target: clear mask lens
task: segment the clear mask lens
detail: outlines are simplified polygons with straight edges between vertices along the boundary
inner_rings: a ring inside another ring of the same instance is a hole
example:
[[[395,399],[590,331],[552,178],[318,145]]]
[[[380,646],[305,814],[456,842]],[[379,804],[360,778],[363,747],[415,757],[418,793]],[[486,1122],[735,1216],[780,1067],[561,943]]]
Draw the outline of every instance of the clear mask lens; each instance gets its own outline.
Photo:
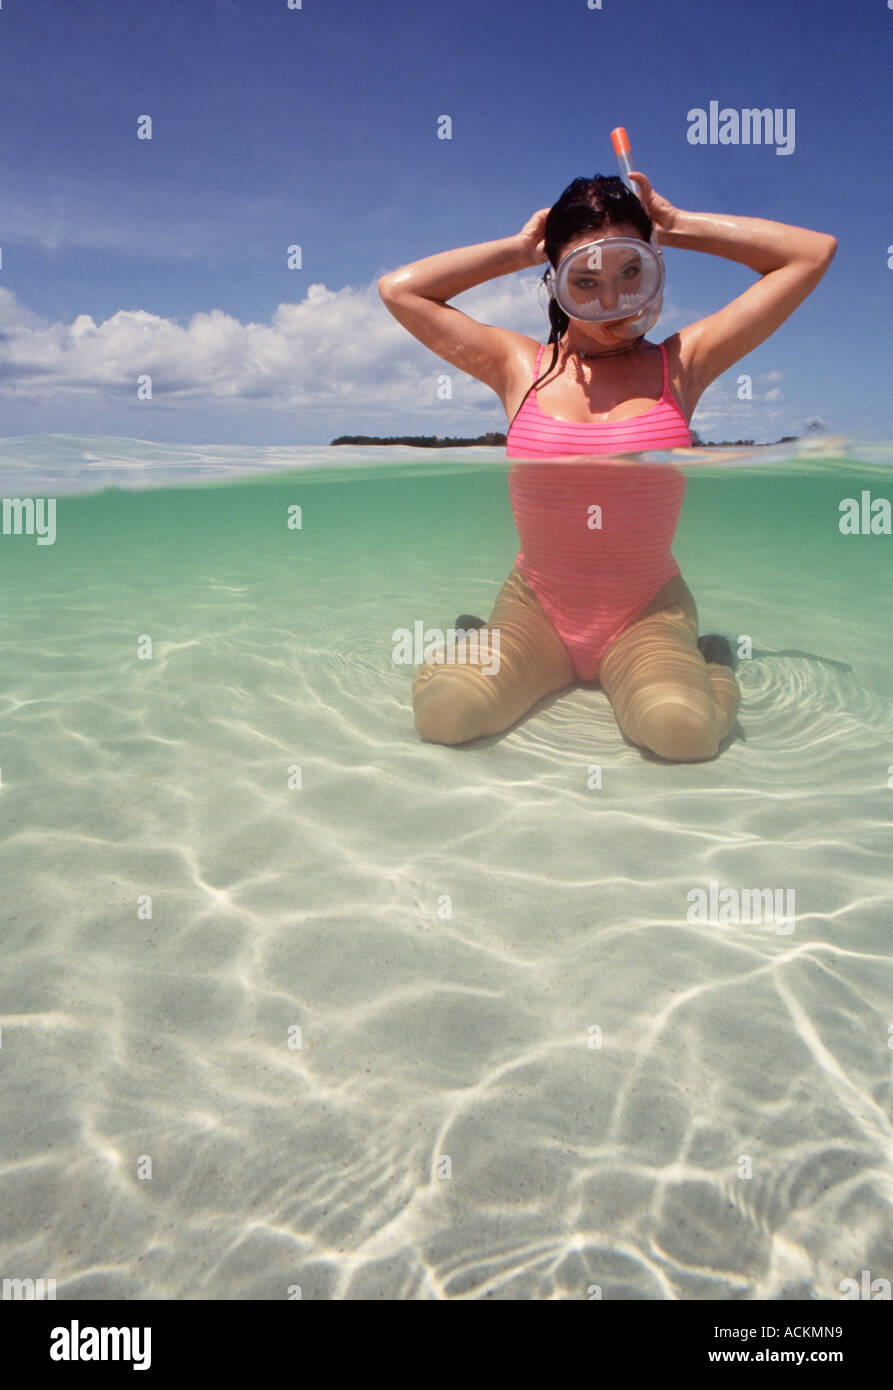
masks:
[[[647,327],[657,320],[664,281],[663,259],[650,244],[639,239],[607,238],[581,246],[563,258],[553,276],[549,273],[547,280],[560,307],[569,317],[592,322],[609,322],[649,315],[656,303],[657,310]]]

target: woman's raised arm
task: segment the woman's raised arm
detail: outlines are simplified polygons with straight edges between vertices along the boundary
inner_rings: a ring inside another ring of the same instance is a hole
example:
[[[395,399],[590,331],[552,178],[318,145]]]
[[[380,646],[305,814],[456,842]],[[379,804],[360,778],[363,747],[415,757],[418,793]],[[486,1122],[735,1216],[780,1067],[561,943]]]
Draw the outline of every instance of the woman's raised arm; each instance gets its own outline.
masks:
[[[542,246],[542,228],[548,208],[536,213],[515,236],[438,253],[402,267],[379,278],[378,289],[388,310],[410,333],[441,358],[491,387],[502,398],[510,354],[526,339],[512,331],[480,323],[446,302],[460,293],[493,278],[527,268],[546,259]]]
[[[685,373],[686,391],[691,408],[708,384],[771,335],[784,322],[820,282],[838,249],[834,235],[768,220],[719,214],[686,212],[675,208],[654,191],[645,175],[635,173],[643,201],[654,222],[661,245],[701,251],[738,262],[757,272],[762,278],[723,308],[683,329],[678,333],[680,362]]]

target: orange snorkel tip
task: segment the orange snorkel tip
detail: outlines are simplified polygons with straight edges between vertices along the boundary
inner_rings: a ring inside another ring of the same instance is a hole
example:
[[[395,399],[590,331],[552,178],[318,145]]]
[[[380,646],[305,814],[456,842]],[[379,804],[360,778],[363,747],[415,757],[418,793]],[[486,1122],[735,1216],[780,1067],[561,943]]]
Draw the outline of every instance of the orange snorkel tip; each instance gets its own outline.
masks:
[[[632,166],[630,145],[626,129],[622,127],[617,127],[611,131],[612,144],[618,161],[623,181],[634,194],[639,198],[639,189],[629,176]]]

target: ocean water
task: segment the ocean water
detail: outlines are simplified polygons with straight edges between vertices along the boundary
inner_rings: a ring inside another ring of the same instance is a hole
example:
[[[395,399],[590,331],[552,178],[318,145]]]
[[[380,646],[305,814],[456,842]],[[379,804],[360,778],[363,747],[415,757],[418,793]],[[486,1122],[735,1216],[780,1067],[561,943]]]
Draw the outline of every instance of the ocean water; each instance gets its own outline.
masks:
[[[841,500],[893,498],[893,449],[829,441],[779,450],[690,455],[687,493],[673,552],[700,608],[701,629],[753,640],[736,673],[743,695],[737,727],[712,762],[671,764],[627,743],[599,686],[575,686],[544,701],[505,734],[452,748],[421,741],[411,716],[412,667],[392,661],[396,629],[452,625],[459,612],[487,615],[518,550],[500,450],[202,448],[56,435],[0,442],[0,496],[55,497],[55,541],[0,534],[3,591],[0,768],[0,1276],[55,1280],[58,1299],[438,1299],[839,1300],[844,1279],[893,1279],[893,991],[890,833],[893,777],[892,536],[839,533]],[[691,920],[691,894],[712,889],[730,903],[750,889],[783,893],[790,921]]]

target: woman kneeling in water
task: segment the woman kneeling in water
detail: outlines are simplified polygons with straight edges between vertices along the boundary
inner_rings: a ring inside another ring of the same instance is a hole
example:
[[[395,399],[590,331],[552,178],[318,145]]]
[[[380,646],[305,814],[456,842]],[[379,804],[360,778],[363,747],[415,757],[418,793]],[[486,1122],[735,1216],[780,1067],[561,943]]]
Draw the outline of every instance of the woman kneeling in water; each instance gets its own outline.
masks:
[[[600,681],[626,738],[670,761],[711,759],[734,726],[741,698],[729,644],[717,634],[698,639],[698,608],[670,552],[686,482],[675,467],[625,463],[616,456],[691,445],[688,422],[705,387],[774,332],[820,282],[837,249],[836,239],[828,234],[760,219],[680,211],[654,191],[645,175],[635,174],[641,201],[616,177],[576,178],[551,209],[540,209],[516,236],[436,254],[380,277],[379,290],[388,309],[405,328],[441,358],[495,390],[510,422],[505,450],[509,458],[610,454],[613,463],[516,464],[510,474],[511,499],[522,548],[488,619],[457,619],[456,627],[478,627],[478,660],[457,663],[423,662],[412,684],[415,722],[421,738],[451,745],[504,731],[545,696],[579,680]],[[758,273],[759,280],[725,307],[653,345],[644,338],[660,313],[664,269],[659,244],[697,250],[742,263]],[[477,322],[446,302],[475,284],[548,261],[550,367],[539,375],[544,346],[521,334]],[[586,524],[594,503],[608,525],[592,531]]]

